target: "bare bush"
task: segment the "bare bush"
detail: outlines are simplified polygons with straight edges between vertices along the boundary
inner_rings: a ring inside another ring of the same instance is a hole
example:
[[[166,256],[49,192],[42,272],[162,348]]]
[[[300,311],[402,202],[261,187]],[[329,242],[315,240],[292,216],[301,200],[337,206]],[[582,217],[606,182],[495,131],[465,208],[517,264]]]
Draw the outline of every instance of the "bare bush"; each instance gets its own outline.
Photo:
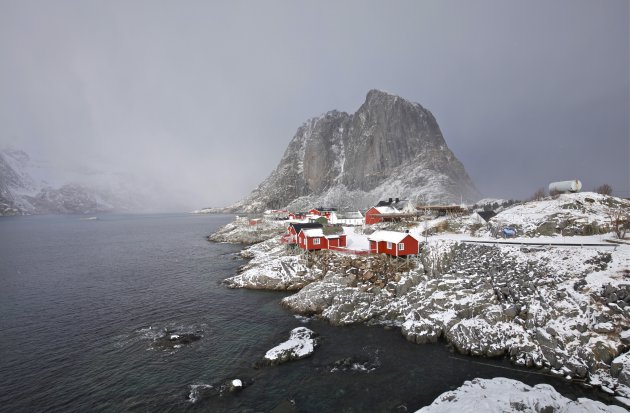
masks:
[[[532,201],[538,201],[544,199],[546,195],[545,189],[544,188],[540,188],[527,200]]]
[[[611,226],[616,235],[618,239],[624,239],[627,232],[630,228],[630,215],[627,210],[621,207],[616,208],[610,208],[607,213],[610,221]]]
[[[595,188],[594,192],[604,195],[612,195],[613,191],[612,186],[608,184],[604,184]]]

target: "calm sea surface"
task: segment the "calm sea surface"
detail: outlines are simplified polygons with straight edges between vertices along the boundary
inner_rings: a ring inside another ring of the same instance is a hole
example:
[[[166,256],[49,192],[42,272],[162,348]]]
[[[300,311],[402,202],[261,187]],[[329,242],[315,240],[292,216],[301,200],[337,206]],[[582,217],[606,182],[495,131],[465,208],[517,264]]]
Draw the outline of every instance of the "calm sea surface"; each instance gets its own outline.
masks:
[[[398,330],[361,326],[337,328],[320,321],[301,321],[280,306],[281,293],[226,289],[221,282],[245,262],[237,257],[240,246],[210,243],[204,238],[232,218],[228,216],[199,216],[179,214],[163,215],[102,215],[96,220],[81,220],[75,216],[13,217],[0,218],[0,412],[194,411],[229,412],[362,412],[413,411],[433,401],[439,394],[475,377],[510,377],[532,384],[547,382],[567,396],[600,397],[577,386],[527,370],[516,370],[507,361],[465,357],[451,353],[445,345],[416,345],[405,341]],[[273,367],[253,368],[268,349],[286,339],[291,329],[304,324],[321,335],[321,345],[311,358]],[[175,333],[199,332],[203,338],[177,349],[155,347],[155,340],[167,331]],[[221,384],[237,377],[249,385],[239,393],[220,392]],[[359,365],[354,369],[334,368],[334,362],[350,357]]]

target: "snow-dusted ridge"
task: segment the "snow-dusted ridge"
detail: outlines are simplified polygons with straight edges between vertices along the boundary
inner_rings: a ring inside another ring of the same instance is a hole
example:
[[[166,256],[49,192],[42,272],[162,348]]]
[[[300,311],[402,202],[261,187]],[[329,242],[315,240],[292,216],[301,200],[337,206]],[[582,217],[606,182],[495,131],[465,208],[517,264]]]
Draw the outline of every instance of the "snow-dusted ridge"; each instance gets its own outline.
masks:
[[[63,178],[66,174],[41,161],[34,161],[22,150],[0,150],[0,215],[65,214],[90,214],[102,212],[139,210],[147,208],[150,203],[147,197],[130,178],[111,173],[98,173],[90,174],[89,181],[77,179],[76,172],[74,178]],[[57,182],[47,182],[44,177],[62,175],[56,178]]]

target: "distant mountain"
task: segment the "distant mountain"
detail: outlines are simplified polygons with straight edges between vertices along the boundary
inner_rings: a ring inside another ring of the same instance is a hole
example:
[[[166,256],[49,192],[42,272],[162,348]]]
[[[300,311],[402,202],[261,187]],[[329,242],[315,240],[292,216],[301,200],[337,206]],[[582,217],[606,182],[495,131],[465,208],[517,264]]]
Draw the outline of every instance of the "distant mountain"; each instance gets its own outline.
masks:
[[[462,165],[447,146],[437,122],[431,112],[420,105],[378,90],[370,90],[363,105],[353,114],[333,111],[309,120],[300,127],[288,146],[278,166],[248,197],[227,209],[231,211],[250,212],[287,207],[297,210],[319,205],[334,206],[346,209],[366,208],[381,199],[397,197],[413,200],[417,202],[446,203],[465,201],[472,202],[480,199],[480,194]]]
[[[2,150],[0,154],[0,215],[63,214],[90,214],[100,212],[122,211],[136,209],[139,203],[133,194],[119,193],[103,186],[98,187],[70,182],[56,187],[36,178],[32,174],[34,167],[28,154],[19,150]]]

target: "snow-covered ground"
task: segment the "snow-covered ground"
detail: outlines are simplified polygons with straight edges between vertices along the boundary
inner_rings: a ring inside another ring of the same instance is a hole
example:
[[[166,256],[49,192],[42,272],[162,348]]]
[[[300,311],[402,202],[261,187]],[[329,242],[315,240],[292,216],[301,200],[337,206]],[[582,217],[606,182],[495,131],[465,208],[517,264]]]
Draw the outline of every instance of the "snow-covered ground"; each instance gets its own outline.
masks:
[[[610,233],[591,235],[546,235],[524,229],[561,224],[562,229],[571,228],[574,233],[585,228],[559,218],[558,211],[565,211],[563,205],[590,204],[584,210],[566,209],[573,216],[583,213],[589,223],[598,222],[597,228],[605,228],[607,205],[625,205],[623,201],[590,194],[574,194],[508,208],[496,217],[509,217],[509,225],[521,225],[518,238],[506,240],[514,244],[490,244],[498,240],[485,231],[471,235],[463,223],[466,218],[441,218],[409,226],[410,233],[425,243],[421,256],[406,261],[374,256],[360,257],[331,252],[303,255],[288,250],[274,238],[246,249],[242,255],[253,258],[240,274],[225,281],[232,287],[299,290],[296,294],[283,299],[282,304],[299,314],[320,316],[337,325],[361,322],[398,326],[408,340],[418,343],[434,342],[443,338],[463,354],[508,357],[517,365],[546,369],[552,373],[570,378],[584,379],[621,398],[630,398],[630,367],[627,362],[630,345],[630,251],[630,243],[614,244],[606,242],[615,237]],[[374,227],[347,227],[348,249],[368,250],[367,235]],[[449,232],[433,232],[427,237],[424,229],[443,227],[447,220]],[[523,208],[532,213],[528,216],[541,224],[530,225]],[[564,244],[604,244],[592,246],[558,246]]]
[[[506,226],[516,227],[521,235],[531,236],[542,235],[578,235],[596,233],[601,231],[608,232],[606,228],[610,226],[610,212],[620,208],[627,212],[630,208],[630,201],[605,195],[590,192],[563,194],[542,200],[515,205],[499,213],[489,221],[497,227]]]
[[[251,261],[240,269],[240,274],[229,278],[224,281],[230,288],[244,288],[274,290],[298,290],[319,278],[320,274],[314,271],[309,271],[297,253],[289,254],[286,247],[277,237],[251,246],[240,254]]]
[[[286,221],[264,220],[260,220],[256,225],[251,225],[248,217],[239,217],[237,216],[235,220],[222,227],[216,232],[208,237],[209,241],[218,242],[249,244],[255,244],[267,240],[283,233],[286,229]]]
[[[363,234],[360,227],[344,227],[344,233],[347,237],[347,248],[354,250],[369,250],[369,243],[367,235]]]
[[[606,405],[600,402],[584,398],[579,398],[573,401],[561,395],[550,385],[540,384],[532,387],[515,380],[499,377],[491,379],[484,379],[478,378],[466,382],[456,390],[443,393],[432,404],[417,411],[417,413],[450,413],[473,412],[496,413],[519,411],[518,412],[536,412],[597,413],[622,413],[627,412],[623,407]]]

